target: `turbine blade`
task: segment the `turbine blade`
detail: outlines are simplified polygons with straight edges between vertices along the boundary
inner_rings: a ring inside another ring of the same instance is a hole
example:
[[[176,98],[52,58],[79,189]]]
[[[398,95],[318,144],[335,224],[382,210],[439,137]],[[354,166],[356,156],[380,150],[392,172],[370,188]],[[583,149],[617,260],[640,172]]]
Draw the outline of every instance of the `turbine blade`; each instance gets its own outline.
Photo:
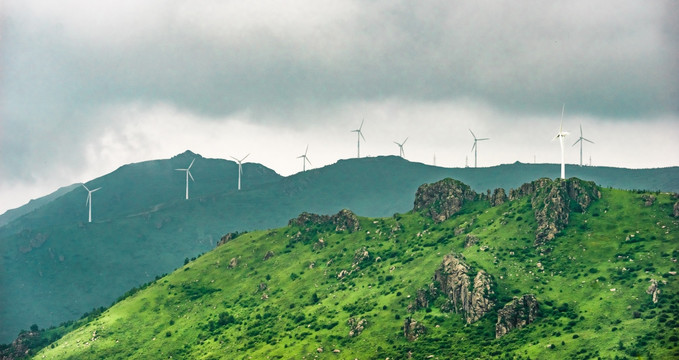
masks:
[[[188,170],[191,168],[195,160],[195,158],[194,158],[187,169]]]
[[[470,132],[476,141],[476,136],[475,135],[471,130],[470,128],[469,130]]]
[[[90,191],[93,192],[97,191],[101,189],[101,187],[100,187],[98,188],[97,188],[93,190]]]
[[[191,180],[195,182],[195,181],[191,173],[189,173],[191,172],[187,170],[187,172],[188,176],[192,179]]]
[[[579,142],[581,142],[582,138],[579,139],[575,142],[574,142],[572,146],[574,146]]]
[[[86,200],[86,206],[89,204],[91,196],[91,192],[90,194],[89,192]]]
[[[363,138],[364,141],[366,141],[361,131],[359,131],[358,134],[359,134],[361,138]]]
[[[241,159],[241,162],[245,160],[250,154],[249,152],[246,156]]]
[[[563,117],[565,109],[565,102],[562,106],[561,122],[560,127],[559,133],[562,133]]]
[[[477,141],[489,140],[491,138],[479,138],[481,139],[477,139]]]
[[[408,136],[403,142],[401,145],[402,146],[407,142],[408,138]]]
[[[304,155],[306,158],[306,156],[308,152],[309,145],[307,145],[305,151]]]
[[[89,192],[90,191],[89,188],[86,187],[85,184],[80,184]]]
[[[472,145],[471,151],[473,151],[476,146],[477,143],[475,139],[473,146]]]
[[[582,138],[582,126],[580,123],[580,135]]]
[[[189,169],[174,169],[177,171],[186,171]]]
[[[361,130],[364,123],[364,119],[363,118],[360,126],[358,130],[359,130],[360,133],[360,129]]]
[[[238,162],[240,161],[236,158],[232,156],[230,156],[231,158],[237,162]]]
[[[590,140],[583,138],[582,139],[584,140],[593,144],[594,144],[594,142]]]
[[[308,158],[309,157],[305,157],[306,162],[308,162],[311,166],[312,164]]]

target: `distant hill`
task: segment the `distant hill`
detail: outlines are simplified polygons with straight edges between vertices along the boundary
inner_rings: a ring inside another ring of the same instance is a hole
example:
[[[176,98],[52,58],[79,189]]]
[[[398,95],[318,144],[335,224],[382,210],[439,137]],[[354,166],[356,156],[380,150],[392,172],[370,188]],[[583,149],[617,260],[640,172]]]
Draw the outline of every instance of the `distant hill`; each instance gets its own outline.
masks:
[[[1,227],[14,220],[34,210],[35,210],[48,203],[71,191],[80,186],[80,184],[74,184],[62,187],[52,193],[37,199],[30,200],[27,204],[17,208],[8,210],[0,216],[0,227]]]
[[[126,165],[111,173],[86,183],[89,188],[102,187],[93,196],[93,223],[87,223],[86,190],[77,188],[0,227],[0,288],[4,289],[0,301],[0,342],[12,341],[20,329],[26,329],[34,322],[44,327],[72,319],[93,308],[107,305],[123,292],[180,266],[184,261],[212,249],[223,235],[230,232],[281,227],[290,219],[305,211],[328,214],[347,208],[362,216],[381,217],[408,211],[412,206],[413,195],[419,185],[450,177],[463,181],[479,192],[500,187],[510,189],[540,177],[553,177],[559,173],[558,165],[517,163],[487,168],[444,168],[409,162],[396,156],[342,160],[335,164],[286,177],[282,177],[264,166],[252,163],[243,164],[243,190],[237,191],[237,164],[231,161],[204,158],[189,151],[169,159]],[[567,175],[595,181],[605,187],[670,191],[679,191],[679,168],[633,170],[629,169],[567,166]],[[184,200],[185,176],[174,169],[186,167],[195,158],[192,173],[196,181],[190,183],[190,200]]]
[[[677,198],[672,195],[601,188],[578,179],[534,181],[507,197],[476,195],[463,184],[450,179],[423,187],[414,203],[417,210],[382,218],[358,217],[346,210],[331,217],[303,214],[281,228],[251,232],[232,237],[220,246],[162,278],[127,292],[112,308],[93,310],[80,320],[55,329],[22,333],[23,344],[36,344],[33,349],[16,347],[4,351],[27,351],[37,359],[147,359],[151,358],[256,359],[306,358],[311,359],[597,359],[667,359],[679,357],[677,250],[679,227],[672,210]],[[314,181],[285,183],[285,197],[296,200],[321,194],[313,185],[324,172],[318,171]],[[395,159],[349,161],[326,169],[337,176],[356,164],[366,165],[382,175],[375,163],[385,164]],[[355,184],[340,192],[354,197],[363,184]],[[339,194],[342,182],[333,183]]]

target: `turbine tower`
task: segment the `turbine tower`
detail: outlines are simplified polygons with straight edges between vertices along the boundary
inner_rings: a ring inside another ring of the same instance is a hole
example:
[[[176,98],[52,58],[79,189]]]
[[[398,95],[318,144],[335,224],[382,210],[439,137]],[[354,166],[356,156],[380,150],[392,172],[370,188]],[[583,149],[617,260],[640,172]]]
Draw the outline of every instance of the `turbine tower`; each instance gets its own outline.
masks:
[[[580,136],[578,139],[572,146],[575,146],[579,141],[580,143],[580,165],[578,166],[582,167],[583,166],[582,153],[583,145],[583,141],[586,141],[593,144],[595,143],[583,137],[582,128],[581,123],[580,125]]]
[[[565,108],[565,104],[563,104],[562,109],[561,122],[560,126],[559,131],[552,141],[558,138],[560,143],[561,151],[561,179],[565,179],[565,166],[564,149],[564,145],[563,143],[565,136],[569,135],[569,133],[565,131],[563,131],[563,116]]]
[[[406,142],[409,139],[407,138],[401,143],[399,143],[395,141],[394,142],[399,148],[400,152],[399,153],[400,157],[404,158],[404,151],[403,146]]]
[[[238,163],[238,190],[241,190],[241,184],[242,166],[242,162],[251,154],[247,154],[246,156],[241,159],[240,160],[232,156],[230,157],[233,159]]]
[[[298,158],[302,158],[303,168],[303,172],[305,172],[305,166],[307,162],[311,165],[311,163],[308,158],[307,156],[308,148],[308,144],[307,146],[304,154],[297,157]]]
[[[195,181],[190,172],[190,168],[191,168],[195,160],[195,157],[187,168],[185,169],[176,169],[174,170],[181,171],[185,171],[186,173],[186,200],[190,199],[189,198],[189,176],[194,183]]]
[[[475,154],[475,159],[474,166],[476,169],[477,165],[477,150],[478,148],[477,143],[478,141],[489,140],[489,138],[476,138],[475,134],[469,128],[469,130],[472,135],[474,139],[474,145],[473,143],[472,150],[473,150]]]
[[[362,128],[364,121],[364,119],[363,119],[359,128],[351,131],[352,132],[356,132],[357,134],[357,157],[360,158],[360,140],[362,137],[365,142],[365,139],[362,133]]]
[[[91,194],[96,191],[97,191],[102,188],[101,187],[91,190],[88,188],[83,184],[82,185],[88,192],[88,194],[86,202],[86,206],[90,205],[89,206],[89,211],[88,222],[91,223],[92,221],[92,198]]]

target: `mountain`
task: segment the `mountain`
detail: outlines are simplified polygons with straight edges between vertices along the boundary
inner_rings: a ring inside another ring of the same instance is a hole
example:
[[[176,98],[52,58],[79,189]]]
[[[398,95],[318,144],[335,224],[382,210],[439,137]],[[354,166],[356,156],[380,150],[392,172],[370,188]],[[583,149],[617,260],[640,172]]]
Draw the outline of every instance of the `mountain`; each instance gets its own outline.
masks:
[[[62,187],[52,193],[37,199],[30,200],[27,204],[17,208],[8,210],[0,216],[0,227],[1,227],[18,218],[56,199],[80,186],[80,184],[73,184],[71,185]]]
[[[10,342],[19,331],[35,323],[45,327],[76,318],[86,311],[108,305],[122,293],[180,266],[184,261],[212,249],[225,233],[281,227],[302,211],[329,214],[348,208],[362,216],[383,217],[412,209],[412,196],[421,184],[452,177],[463,181],[479,192],[497,188],[510,189],[540,177],[558,174],[558,165],[516,163],[488,168],[449,169],[409,162],[397,156],[342,160],[330,166],[284,177],[261,165],[252,163],[243,164],[243,191],[237,191],[237,164],[231,161],[204,158],[188,151],[169,159],[126,165],[109,174],[86,183],[89,188],[103,187],[93,195],[93,223],[87,223],[86,191],[80,187],[51,201],[0,228],[0,288],[4,289],[0,301],[0,342]],[[567,174],[595,181],[604,186],[679,192],[679,168],[632,170],[628,169],[568,166]],[[185,176],[174,169],[185,168],[196,158],[191,171],[196,181],[190,183],[190,200],[184,200]]]
[[[174,358],[232,359],[271,358],[449,359],[453,358],[580,359],[676,358],[679,354],[677,256],[679,201],[674,194],[610,189],[574,178],[567,180],[540,179],[516,187],[513,191],[479,194],[459,181],[447,179],[417,188],[411,211],[387,217],[360,217],[345,209],[332,216],[302,213],[283,227],[227,236],[221,245],[170,274],[127,292],[114,306],[89,312],[81,319],[56,328],[23,332],[15,344],[0,351],[28,351],[38,359],[125,359]]]

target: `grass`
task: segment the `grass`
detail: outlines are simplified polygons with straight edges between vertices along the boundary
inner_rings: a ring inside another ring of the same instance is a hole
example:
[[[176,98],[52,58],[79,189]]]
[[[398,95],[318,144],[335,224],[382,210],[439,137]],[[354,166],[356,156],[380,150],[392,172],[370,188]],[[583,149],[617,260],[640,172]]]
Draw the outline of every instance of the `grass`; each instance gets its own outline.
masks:
[[[536,225],[528,197],[493,207],[481,200],[467,204],[459,214],[439,225],[417,213],[398,214],[389,218],[360,218],[361,230],[354,233],[336,232],[324,224],[307,229],[292,227],[246,233],[157,280],[98,315],[50,332],[64,335],[34,356],[39,359],[136,358],[248,359],[253,358],[354,358],[365,359],[404,358],[411,351],[414,358],[528,358],[605,359],[626,358],[659,359],[679,356],[677,280],[668,272],[677,270],[679,222],[670,216],[673,197],[662,193],[651,207],[644,207],[641,193],[601,188],[602,198],[581,214],[572,213],[569,225],[550,244],[551,252],[533,248]],[[473,268],[486,270],[494,278],[499,306],[522,294],[534,293],[541,305],[541,316],[535,323],[495,340],[495,310],[476,323],[467,326],[460,314],[442,312],[435,304],[410,314],[407,309],[418,289],[428,286],[445,253],[462,253]],[[417,341],[407,342],[403,335],[403,321],[410,315],[428,329]],[[336,276],[343,270],[351,270],[355,251],[366,247],[371,257],[342,280]],[[347,320],[352,317],[366,319],[368,325],[360,335],[350,338]],[[660,302],[654,304],[646,291],[652,278],[661,282]],[[467,233],[479,237],[478,243],[465,249],[464,244]],[[232,258],[238,258],[238,266],[232,269],[228,265]],[[276,256],[264,261],[266,252],[272,251]],[[326,247],[313,247],[322,238]]]

